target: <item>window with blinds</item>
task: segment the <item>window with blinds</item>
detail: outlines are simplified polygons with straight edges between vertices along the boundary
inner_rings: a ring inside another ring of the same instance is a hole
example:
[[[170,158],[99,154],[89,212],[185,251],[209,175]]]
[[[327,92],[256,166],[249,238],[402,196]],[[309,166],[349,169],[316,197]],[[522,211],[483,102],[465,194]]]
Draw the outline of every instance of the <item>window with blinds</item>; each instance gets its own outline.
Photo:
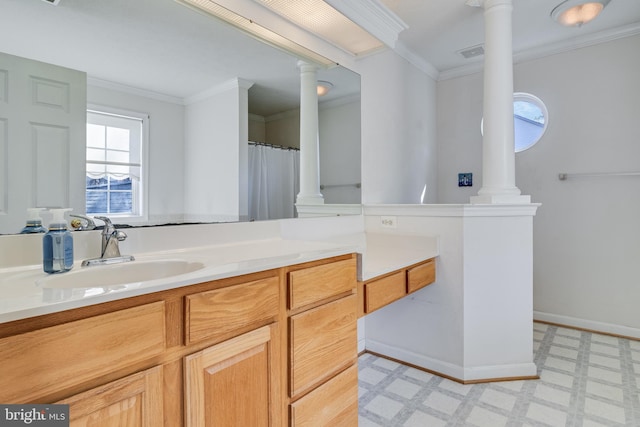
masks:
[[[140,114],[117,114],[109,111],[87,110],[86,181],[86,210],[88,214],[100,214],[114,216],[141,216],[143,211],[143,163],[143,149],[147,116]]]

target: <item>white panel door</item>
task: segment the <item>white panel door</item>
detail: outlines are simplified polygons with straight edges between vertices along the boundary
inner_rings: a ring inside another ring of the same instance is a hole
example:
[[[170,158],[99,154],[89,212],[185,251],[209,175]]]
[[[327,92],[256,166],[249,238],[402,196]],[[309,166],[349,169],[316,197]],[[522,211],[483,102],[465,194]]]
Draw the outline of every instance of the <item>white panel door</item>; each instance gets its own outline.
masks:
[[[34,207],[72,207],[75,212],[83,213],[85,209],[86,73],[36,61],[0,53],[0,233],[16,233],[23,227],[27,208]]]

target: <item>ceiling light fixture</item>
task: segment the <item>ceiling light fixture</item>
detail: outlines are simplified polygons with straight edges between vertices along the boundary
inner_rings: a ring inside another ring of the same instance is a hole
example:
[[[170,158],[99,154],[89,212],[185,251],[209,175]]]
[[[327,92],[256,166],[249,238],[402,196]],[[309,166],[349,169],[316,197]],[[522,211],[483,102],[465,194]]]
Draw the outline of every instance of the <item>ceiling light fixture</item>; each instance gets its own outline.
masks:
[[[375,51],[385,46],[382,42],[323,0],[308,0],[302,1],[280,0],[254,0],[304,29],[311,32],[354,56],[361,55]]]
[[[559,23],[565,26],[581,26],[591,21],[597,17],[611,0],[566,0],[554,8],[551,13],[552,18]]]
[[[335,62],[311,50],[264,27],[251,20],[239,15],[211,0],[175,0],[179,3],[197,10],[213,16],[243,31],[249,35],[270,45],[293,55],[300,59],[302,59],[329,69],[337,64]]]
[[[317,83],[317,95],[320,97],[324,96],[333,88],[333,84],[327,81],[323,81],[319,80]]]

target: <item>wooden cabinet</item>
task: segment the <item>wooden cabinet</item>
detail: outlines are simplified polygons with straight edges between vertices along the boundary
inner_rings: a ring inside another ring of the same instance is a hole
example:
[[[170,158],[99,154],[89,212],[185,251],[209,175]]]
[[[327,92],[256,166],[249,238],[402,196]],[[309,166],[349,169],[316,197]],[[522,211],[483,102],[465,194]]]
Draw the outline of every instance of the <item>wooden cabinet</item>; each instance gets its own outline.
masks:
[[[64,403],[70,405],[71,426],[166,427],[224,426],[281,427],[289,425],[356,425],[357,416],[356,255],[343,256],[213,281],[12,322],[0,324],[0,403]]]
[[[162,367],[155,367],[87,391],[55,403],[70,405],[70,427],[79,427],[90,426],[95,427],[128,426],[154,427],[163,425],[163,408]]]
[[[357,426],[357,304],[356,260],[354,258],[325,265],[308,267],[288,273],[289,312],[288,323],[289,376],[290,426]]]
[[[271,368],[279,363],[274,357],[277,337],[275,325],[260,328],[188,356],[185,359],[185,396],[186,426],[191,427],[216,427],[239,426],[266,427],[280,425],[280,408],[275,399],[279,394],[279,370]]]
[[[359,294],[359,316],[370,313],[389,304],[434,282],[436,275],[435,259],[434,258],[425,261],[358,284]]]

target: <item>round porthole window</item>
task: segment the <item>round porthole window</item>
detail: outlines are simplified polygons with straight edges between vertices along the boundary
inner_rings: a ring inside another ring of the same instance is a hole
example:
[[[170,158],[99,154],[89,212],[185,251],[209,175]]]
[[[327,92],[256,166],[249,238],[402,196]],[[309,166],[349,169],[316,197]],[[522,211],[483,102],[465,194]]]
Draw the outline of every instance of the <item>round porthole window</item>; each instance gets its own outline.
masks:
[[[543,102],[537,97],[528,93],[518,92],[514,94],[514,131],[515,153],[520,152],[528,149],[535,145],[541,138],[547,129],[548,123],[548,112]],[[483,131],[481,122],[481,133]]]

